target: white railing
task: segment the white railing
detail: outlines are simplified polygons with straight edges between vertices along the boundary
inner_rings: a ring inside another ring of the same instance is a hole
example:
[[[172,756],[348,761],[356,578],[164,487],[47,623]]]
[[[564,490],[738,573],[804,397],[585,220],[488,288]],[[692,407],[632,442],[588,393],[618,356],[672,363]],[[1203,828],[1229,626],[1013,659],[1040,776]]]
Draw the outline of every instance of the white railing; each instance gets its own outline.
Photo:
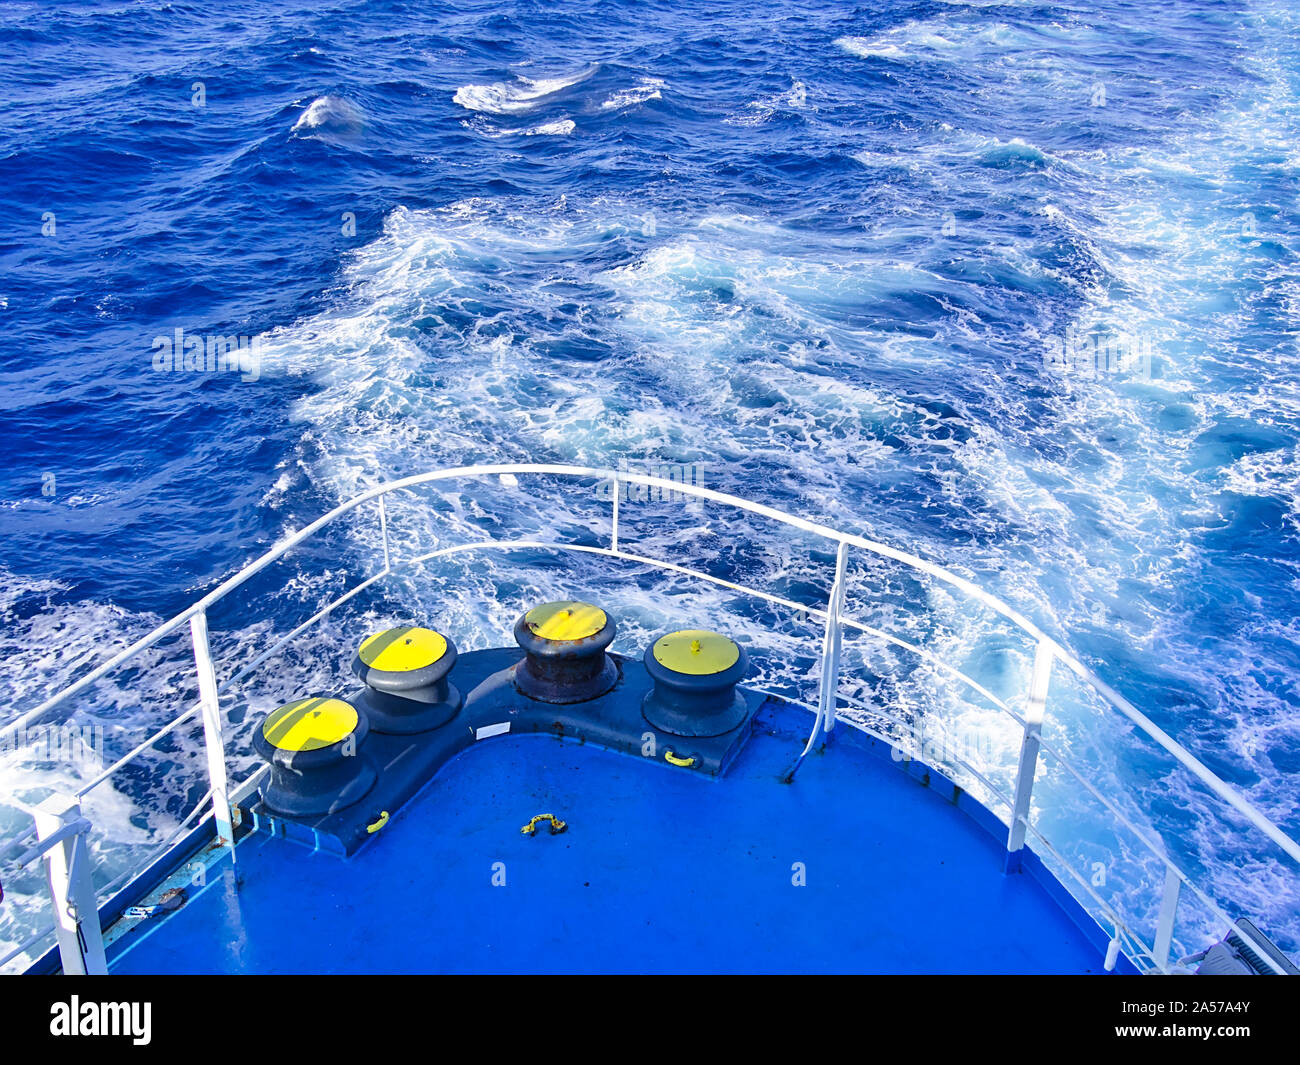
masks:
[[[1266,949],[1234,920],[1169,857],[1160,840],[1151,838],[1041,737],[1053,670],[1059,662],[1298,864],[1300,845],[1057,642],[1015,609],[941,566],[875,541],[839,531],[748,500],[677,481],[632,472],[553,464],[515,464],[461,467],[404,478],[365,491],[287,537],[194,604],[0,730],[0,742],[44,717],[59,705],[189,623],[200,700],[107,769],[72,797],[54,800],[60,813],[35,812],[38,846],[22,856],[19,864],[44,855],[55,924],[0,961],[0,965],[55,932],[65,972],[104,972],[98,918],[84,854],[89,823],[80,814],[79,800],[178,726],[199,714],[203,724],[210,790],[172,836],[149,857],[151,863],[187,829],[208,801],[217,836],[234,862],[231,797],[249,794],[261,769],[232,790],[227,779],[220,696],[313,625],[370,586],[398,571],[467,552],[535,550],[572,551],[642,564],[723,587],[823,622],[821,669],[812,731],[797,763],[831,734],[837,720],[841,640],[845,627],[869,635],[912,653],[964,684],[1021,726],[1022,740],[1013,793],[1008,795],[961,758],[953,759],[1008,810],[1007,870],[1016,870],[1028,835],[1056,860],[1114,928],[1105,968],[1113,967],[1122,944],[1136,963],[1166,973],[1181,891],[1184,886],[1277,972],[1283,972]],[[624,550],[620,544],[619,498],[624,483],[690,496],[749,512],[835,544],[835,567],[825,608],[809,606],[675,563]],[[600,480],[612,486],[609,547],[530,540],[473,541],[435,550],[393,565],[385,498],[393,493],[440,481],[496,477],[509,484],[521,474]],[[842,615],[850,548],[890,559],[937,579],[1002,616],[1034,640],[1036,649],[1024,717],[968,675],[918,645]],[[325,526],[372,500],[377,504],[384,567],[315,613],[219,685],[212,661],[207,628],[207,610]],[[1154,937],[1149,945],[1030,822],[1030,805],[1040,750],[1046,750],[1165,867],[1164,888]]]

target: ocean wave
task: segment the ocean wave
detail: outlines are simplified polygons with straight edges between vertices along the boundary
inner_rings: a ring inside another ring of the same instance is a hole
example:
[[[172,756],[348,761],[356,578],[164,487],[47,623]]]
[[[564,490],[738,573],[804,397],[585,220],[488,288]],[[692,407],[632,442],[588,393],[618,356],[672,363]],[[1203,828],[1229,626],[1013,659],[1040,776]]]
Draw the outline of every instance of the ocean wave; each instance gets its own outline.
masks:
[[[605,99],[600,105],[600,109],[604,111],[620,110],[639,105],[648,101],[661,99],[665,83],[663,79],[655,78],[644,78],[635,86],[618,90]]]
[[[532,110],[551,97],[592,77],[598,69],[596,65],[592,65],[575,74],[539,79],[533,79],[520,75],[512,81],[465,85],[457,89],[453,96],[454,102],[467,110],[502,115],[515,114]]]
[[[315,134],[354,135],[362,131],[365,116],[356,105],[342,96],[326,95],[313,100],[304,110],[292,128],[292,132],[302,132]]]
[[[868,36],[846,35],[836,38],[832,44],[847,54],[860,58],[873,58],[900,61],[922,58],[946,62],[969,58],[976,53],[986,55],[1037,51],[1042,49],[1043,37],[1007,23],[991,21],[978,14],[945,13],[929,19],[913,19]],[[1073,32],[1070,27],[1060,27],[1057,34],[1064,35]]]
[[[858,36],[846,36],[835,39],[834,44],[844,52],[862,58],[879,58],[898,60],[909,58],[918,51],[937,53],[949,52],[958,47],[958,42],[942,35],[926,23],[911,21],[900,27],[866,37]]]
[[[519,132],[526,136],[566,136],[572,134],[576,128],[575,121],[565,119],[539,125]]]

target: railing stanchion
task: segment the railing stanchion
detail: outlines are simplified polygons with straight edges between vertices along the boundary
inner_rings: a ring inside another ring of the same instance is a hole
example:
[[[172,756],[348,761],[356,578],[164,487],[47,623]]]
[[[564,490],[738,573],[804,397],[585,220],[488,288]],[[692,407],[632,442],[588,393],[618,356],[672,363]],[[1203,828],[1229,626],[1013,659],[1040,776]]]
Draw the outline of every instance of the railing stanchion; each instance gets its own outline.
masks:
[[[378,495],[377,500],[378,504],[385,573],[391,570],[390,550],[386,509],[386,495]]]
[[[223,736],[217,681],[211,657],[205,611],[199,611],[191,617],[190,622],[202,709],[208,769],[212,792],[213,812],[218,837],[226,843],[230,852],[231,862],[235,862],[234,834],[229,800]]]
[[[1168,962],[1181,886],[1181,879],[1172,867],[1166,865],[1166,877],[1153,948],[1153,955],[1161,971],[1168,971]]]
[[[848,550],[848,543],[841,542],[838,547],[834,580],[828,599],[827,619],[824,637],[818,708],[819,727],[823,735],[829,735],[834,727],[838,701],[839,671],[842,641],[841,615],[843,611]]]
[[[44,858],[53,912],[56,937],[64,975],[105,975],[107,968],[97,903],[83,822],[80,830],[74,830],[45,851]],[[56,794],[48,798],[33,811],[38,843],[82,819],[80,803],[76,797]]]
[[[612,517],[611,550],[615,552],[619,551],[619,506],[620,484],[618,477],[614,476],[611,483],[612,493]]]
[[[784,775],[785,782],[790,783],[806,757],[821,740],[828,739],[834,725],[838,701],[839,665],[842,637],[841,615],[843,611],[845,578],[847,564],[848,544],[841,540],[838,546],[834,581],[828,596],[821,668],[818,693],[818,704],[811,733],[805,747]]]
[[[1005,872],[1019,872],[1024,844],[1031,797],[1038,759],[1040,735],[1054,660],[1052,644],[1045,639],[1039,641],[1035,656],[1016,781],[1007,848]]]

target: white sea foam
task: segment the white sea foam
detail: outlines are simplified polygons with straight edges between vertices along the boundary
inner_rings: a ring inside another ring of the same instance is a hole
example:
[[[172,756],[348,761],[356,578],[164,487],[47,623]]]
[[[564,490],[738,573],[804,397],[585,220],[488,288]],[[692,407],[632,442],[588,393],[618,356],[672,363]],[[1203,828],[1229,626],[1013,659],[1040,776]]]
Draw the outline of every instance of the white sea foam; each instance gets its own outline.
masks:
[[[966,13],[952,11],[924,19],[912,19],[869,35],[844,35],[834,40],[834,46],[851,56],[899,61],[918,59],[941,62],[951,62],[977,58],[981,63],[998,62],[1012,54],[1023,59],[1050,58],[1050,43],[1053,36],[1065,44],[1068,39],[1077,39],[1092,31],[1075,24],[1055,24],[1048,30],[1038,26],[1032,31],[1011,24],[990,20],[978,12]]]
[[[292,132],[351,134],[359,132],[363,125],[364,118],[360,110],[355,104],[343,97],[335,95],[327,95],[315,99],[302,113],[292,128]]]
[[[724,120],[727,124],[743,126],[756,126],[771,119],[776,113],[784,111],[799,111],[808,108],[807,86],[802,82],[792,79],[791,88],[786,92],[753,100],[748,103],[746,112],[730,115]]]
[[[615,91],[600,104],[601,109],[606,111],[626,109],[653,100],[661,99],[665,81],[658,78],[644,78],[637,85]]]
[[[848,36],[836,39],[834,43],[838,47],[849,54],[864,58],[876,58],[899,59],[904,57],[905,53],[897,44],[888,43],[874,38],[866,37]]]
[[[598,69],[594,64],[572,75],[533,79],[521,75],[511,81],[468,85],[458,88],[453,96],[454,102],[468,110],[501,115],[515,114],[532,110],[551,97],[590,78]]]
[[[849,54],[864,58],[881,58],[897,60],[909,57],[919,51],[923,52],[942,53],[951,51],[958,47],[958,42],[940,34],[931,23],[912,20],[900,26],[868,37],[856,36],[847,36],[836,39],[835,45]]]
[[[571,120],[565,119],[539,125],[522,131],[523,135],[530,136],[566,136],[575,132],[576,124]]]

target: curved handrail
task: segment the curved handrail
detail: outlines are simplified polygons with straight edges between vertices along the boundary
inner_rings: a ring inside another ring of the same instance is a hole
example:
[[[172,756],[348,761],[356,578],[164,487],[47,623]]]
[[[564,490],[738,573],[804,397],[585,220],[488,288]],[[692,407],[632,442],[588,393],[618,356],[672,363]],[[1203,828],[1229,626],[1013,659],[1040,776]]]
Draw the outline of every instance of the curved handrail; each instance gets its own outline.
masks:
[[[688,494],[757,514],[837,543],[846,543],[903,563],[945,581],[1012,621],[1036,640],[1048,642],[1064,663],[1085,674],[1091,672],[1024,616],[974,584],[933,563],[881,543],[833,529],[742,498],[680,482],[624,471],[555,464],[495,464],[462,467],[416,475],[375,486],[339,505],[301,529],[278,542],[252,562],[183,611],[145,635],[105,663],[0,730],[0,740],[34,720],[130,658],[181,627],[192,616],[207,609],[317,531],[366,502],[399,490],[450,479],[525,474],[599,478],[636,483]]]
[[[1004,617],[1047,648],[1104,699],[1141,728],[1155,742],[1300,864],[1300,844],[1294,840],[1065,648],[1017,610],[971,582],[934,563],[879,542],[831,528],[743,498],[681,482],[630,472],[571,465],[526,463],[476,465],[429,472],[378,485],[344,502],[303,528],[287,536],[218,587],[87,675],[0,730],[0,740],[34,720],[182,625],[190,618],[211,606],[314,533],[364,503],[400,490],[451,479],[526,474],[600,478],[614,483],[629,482],[694,496],[756,514],[836,543],[847,544],[899,562],[953,586]]]
[[[833,607],[822,610],[751,589],[674,564],[618,549],[618,484],[633,483],[723,504],[811,534],[841,546],[851,546],[901,563],[952,586],[1008,620],[1047,651],[1051,660],[1059,659],[1107,703],[1128,718],[1177,761],[1299,863],[1300,845],[1055,640],[1013,607],[942,566],[874,540],[841,531],[739,497],[689,484],[630,471],[555,464],[490,464],[433,471],[377,485],[344,502],[301,529],[286,536],[195,603],[0,730],[0,740],[35,720],[192,619],[203,624],[206,610],[322,528],[371,500],[378,500],[384,551],[384,568],[293,631],[297,633],[370,584],[393,573],[389,551],[385,498],[393,492],[458,478],[504,477],[522,474],[599,479],[614,484],[612,549],[522,541],[470,542],[406,560],[409,565],[476,547],[566,547],[651,565],[712,581],[832,621],[874,635],[922,655],[990,700],[1028,730],[1031,724],[963,673],[922,648],[837,614]],[[81,790],[82,795],[157,739],[154,735]],[[1018,821],[1040,838],[1025,814],[1011,808],[1013,832]],[[256,657],[255,665],[274,652],[274,648]],[[1195,888],[1180,870],[1176,870],[1180,879]],[[164,733],[180,723],[179,719],[166,726]],[[194,715],[195,706],[183,718]]]

